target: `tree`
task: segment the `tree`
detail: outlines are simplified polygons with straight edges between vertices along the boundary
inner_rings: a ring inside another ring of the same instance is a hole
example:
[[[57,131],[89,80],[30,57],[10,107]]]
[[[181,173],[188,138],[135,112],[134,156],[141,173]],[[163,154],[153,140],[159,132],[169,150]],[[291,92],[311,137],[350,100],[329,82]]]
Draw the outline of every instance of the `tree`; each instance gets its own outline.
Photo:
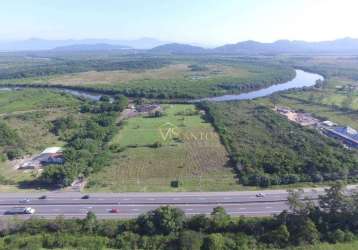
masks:
[[[225,249],[225,239],[223,236],[223,235],[216,233],[212,234],[211,234],[205,238],[205,239],[203,247],[204,250],[221,250]]]
[[[340,229],[335,230],[329,237],[329,240],[333,243],[337,243],[344,242],[345,240],[345,232]]]
[[[135,221],[138,226],[140,232],[144,232],[148,234],[162,234],[167,235],[171,233],[175,233],[179,231],[183,228],[183,223],[185,219],[185,216],[183,211],[179,209],[174,207],[164,206],[149,212],[146,214],[141,216]]]
[[[320,238],[319,233],[314,223],[309,219],[305,219],[305,220],[301,222],[298,226],[298,228],[297,232],[294,233],[296,234],[292,234],[293,240],[298,244],[303,244],[301,245],[308,244],[313,244],[320,240],[318,239]]]
[[[182,229],[184,220],[185,220],[185,216],[183,211],[177,208],[173,207],[165,206],[166,207],[161,207],[155,210],[154,209],[153,217],[153,221],[158,231],[159,232],[165,235],[173,232],[177,232]]]
[[[97,227],[97,220],[96,215],[92,212],[91,211],[87,213],[86,217],[83,221],[83,229],[84,231],[92,234],[95,230]]]
[[[216,207],[212,210],[214,211],[211,213],[212,230],[216,230],[223,229],[228,226],[228,225],[230,222],[230,216],[228,215],[223,207]]]
[[[105,95],[103,95],[100,97],[100,101],[103,102],[110,102],[110,97]]]
[[[187,228],[191,229],[192,230],[202,232],[206,232],[209,230],[210,226],[210,219],[205,215],[201,214],[199,215],[195,215],[188,220],[186,224]]]
[[[288,190],[288,204],[290,209],[294,214],[303,216],[307,216],[310,212],[310,211],[314,206],[314,204],[312,202],[305,198],[304,199],[302,198],[303,192],[303,190],[296,190],[298,191],[292,190]]]
[[[280,247],[280,248],[284,247],[288,244],[290,236],[290,234],[288,230],[286,225],[280,225],[277,229],[273,230],[268,233],[263,237],[266,242],[271,243]]]
[[[325,190],[325,195],[323,195],[319,196],[319,202],[320,208],[321,208],[325,211],[333,215],[335,215],[341,212],[349,212],[349,203],[350,205],[349,199],[344,193],[344,186],[341,182],[337,182],[330,188]]]
[[[182,250],[200,250],[203,243],[203,238],[202,234],[194,231],[183,231],[179,236],[179,249]]]

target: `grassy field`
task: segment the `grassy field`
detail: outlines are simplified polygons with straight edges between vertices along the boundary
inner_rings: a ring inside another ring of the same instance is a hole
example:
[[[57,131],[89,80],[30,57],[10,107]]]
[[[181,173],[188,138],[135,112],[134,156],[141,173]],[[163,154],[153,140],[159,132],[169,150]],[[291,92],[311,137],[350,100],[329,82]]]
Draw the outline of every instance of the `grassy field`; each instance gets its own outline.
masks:
[[[79,101],[71,96],[44,90],[34,90],[28,89],[11,92],[0,92],[0,101],[1,105],[0,114],[0,122],[4,123],[14,130],[21,139],[24,152],[24,157],[30,156],[42,152],[45,148],[53,146],[61,146],[65,143],[59,137],[50,132],[53,120],[72,114],[80,119],[81,115],[78,114],[78,109]],[[12,161],[0,161],[0,175],[10,181],[8,185],[0,185],[0,191],[20,191],[18,184],[24,181],[29,181],[34,179],[38,175],[37,171],[22,171],[16,170],[13,166],[17,164],[18,160]]]
[[[119,148],[121,152],[115,154],[112,166],[97,174],[90,177],[88,191],[169,191],[230,190],[238,189],[240,186],[236,184],[236,180],[231,168],[227,166],[228,160],[227,154],[212,126],[203,120],[192,105],[163,105],[165,116],[157,118],[137,117],[125,121],[117,136],[112,140],[112,147]],[[172,188],[170,183],[178,179],[182,184],[177,188]],[[174,133],[166,137],[168,129]]]
[[[76,85],[109,84],[127,84],[132,81],[149,80],[187,79],[189,80],[196,79],[205,79],[216,78],[224,76],[231,77],[240,77],[244,78],[254,74],[244,67],[237,67],[214,64],[207,65],[206,70],[197,72],[190,69],[188,64],[180,63],[178,64],[172,64],[159,69],[151,69],[139,71],[128,71],[123,70],[117,71],[108,71],[102,72],[94,71],[56,76],[48,78],[48,81],[55,84]]]
[[[15,112],[19,113],[24,111],[28,111],[48,109],[52,109],[69,108],[78,105],[79,101],[71,96],[64,94],[46,90],[42,89],[25,89],[27,90],[7,91],[0,91],[0,115],[4,116],[5,114]]]

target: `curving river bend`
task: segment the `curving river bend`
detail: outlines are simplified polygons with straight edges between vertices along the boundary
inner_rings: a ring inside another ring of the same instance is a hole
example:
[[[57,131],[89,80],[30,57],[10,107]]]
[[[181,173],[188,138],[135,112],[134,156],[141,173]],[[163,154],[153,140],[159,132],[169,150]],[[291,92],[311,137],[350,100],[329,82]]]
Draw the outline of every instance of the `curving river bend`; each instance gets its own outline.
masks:
[[[312,73],[307,72],[302,70],[296,70],[296,74],[295,78],[290,81],[283,83],[273,85],[269,87],[240,94],[226,95],[221,96],[204,98],[190,101],[192,102],[209,101],[220,102],[224,101],[243,100],[249,100],[261,97],[272,95],[274,93],[287,90],[299,88],[310,87],[315,85],[317,80],[324,80],[324,77],[318,74]],[[98,93],[62,88],[52,88],[53,90],[69,93],[76,96],[81,97],[87,98],[93,100],[98,101],[102,95]],[[18,88],[0,87],[0,91],[10,91],[18,89]],[[26,87],[20,87],[21,89]]]

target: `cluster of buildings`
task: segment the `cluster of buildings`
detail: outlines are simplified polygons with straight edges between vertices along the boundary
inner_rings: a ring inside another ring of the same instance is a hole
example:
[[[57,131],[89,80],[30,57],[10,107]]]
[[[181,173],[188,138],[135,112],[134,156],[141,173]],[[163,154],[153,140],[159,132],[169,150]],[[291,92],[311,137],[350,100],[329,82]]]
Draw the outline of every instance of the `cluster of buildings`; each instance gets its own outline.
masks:
[[[328,136],[329,136],[339,140],[343,143],[349,147],[354,148],[358,148],[358,131],[348,126],[339,126],[335,124],[331,125],[332,123],[328,121],[326,121],[326,125],[322,126],[322,132]]]
[[[297,111],[284,107],[275,107],[274,110],[278,113],[284,116],[288,119],[303,126],[309,126],[317,128],[317,129],[327,136],[334,138],[340,141],[345,145],[350,148],[358,148],[358,131],[348,126],[341,126],[333,122],[329,121],[321,121],[316,118],[314,118],[311,114]]]
[[[135,108],[137,112],[142,113],[148,113],[146,114],[154,113],[158,111],[161,112],[162,110],[161,106],[158,104],[147,104],[143,105],[140,105],[136,107]]]
[[[64,164],[64,157],[63,152],[61,147],[51,147],[46,149],[38,155],[31,159],[20,164],[19,169],[40,169],[47,165],[54,164]]]
[[[278,113],[284,116],[291,121],[295,122],[303,126],[313,126],[317,125],[320,121],[312,116],[311,114],[306,113],[293,110],[288,108],[282,107],[275,107],[274,111],[275,110]]]

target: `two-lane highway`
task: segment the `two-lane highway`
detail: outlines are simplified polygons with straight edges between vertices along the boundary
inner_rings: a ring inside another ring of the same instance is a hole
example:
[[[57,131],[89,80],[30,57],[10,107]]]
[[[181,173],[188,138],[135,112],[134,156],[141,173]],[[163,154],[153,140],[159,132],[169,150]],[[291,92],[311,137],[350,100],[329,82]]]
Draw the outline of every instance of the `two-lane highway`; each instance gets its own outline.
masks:
[[[0,193],[0,216],[7,217],[6,212],[15,207],[31,207],[36,210],[35,215],[39,217],[52,218],[61,215],[67,218],[83,218],[89,210],[93,212],[100,218],[132,218],[161,206],[168,205],[177,207],[181,209],[188,215],[203,214],[207,214],[211,213],[214,207],[220,206],[224,207],[229,214],[235,216],[245,215],[246,216],[268,216],[279,213],[288,208],[287,199],[288,193],[284,190],[270,190],[262,192],[263,196],[258,195],[260,191],[241,192],[185,193],[102,193],[90,194],[88,199],[84,199],[83,194],[75,192],[54,192],[33,194],[26,194],[16,193],[12,194],[6,193]],[[317,189],[304,189],[304,196],[316,201],[318,196],[324,193],[324,188]],[[119,213],[111,213],[111,209],[116,209]],[[40,199],[45,195],[47,199]],[[23,217],[28,217],[32,215],[24,215]]]

